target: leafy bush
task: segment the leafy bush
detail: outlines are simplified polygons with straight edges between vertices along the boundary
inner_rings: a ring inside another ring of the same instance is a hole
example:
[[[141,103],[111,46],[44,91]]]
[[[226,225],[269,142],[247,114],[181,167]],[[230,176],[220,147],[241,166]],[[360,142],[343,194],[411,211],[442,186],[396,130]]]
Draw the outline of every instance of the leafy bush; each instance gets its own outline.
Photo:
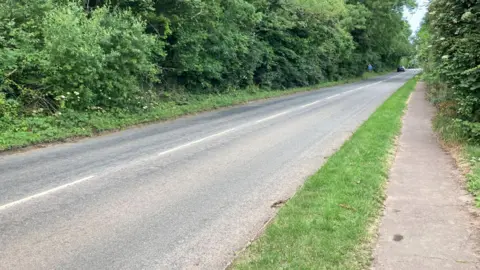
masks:
[[[44,68],[47,77],[44,84],[51,87],[56,97],[64,98],[68,107],[77,108],[86,108],[90,106],[112,107],[121,106],[130,106],[145,103],[138,98],[145,96],[142,89],[156,79],[157,69],[152,60],[154,53],[161,53],[159,42],[152,36],[144,34],[145,25],[129,12],[123,11],[110,12],[105,8],[98,8],[88,16],[80,7],[72,5],[67,6],[55,9],[47,15],[44,22],[45,54],[47,64]]]
[[[190,90],[196,92],[208,92],[214,90],[225,89],[230,86],[239,87],[248,85],[252,80],[253,73],[259,61],[258,52],[254,46],[255,42],[254,29],[260,17],[252,4],[242,0],[211,1],[163,1],[162,12],[169,18],[171,23],[172,33],[168,39],[166,65],[166,78],[171,81],[185,85]]]
[[[0,118],[7,118],[18,117],[19,109],[20,109],[20,105],[16,100],[10,99],[6,99],[5,95],[1,93],[0,94]]]
[[[341,75],[337,73],[342,60],[348,57],[354,46],[351,37],[343,26],[343,21],[349,12],[342,1],[322,1],[316,2],[288,1],[279,3],[266,1],[261,5],[263,14],[269,12],[268,16],[263,17],[257,31],[260,42],[260,46],[263,50],[263,61],[255,73],[256,83],[273,88],[284,88],[309,85],[329,80],[338,79]]]
[[[429,8],[429,14],[426,19],[419,34],[419,41],[417,42],[420,47],[419,57],[423,63],[428,82],[434,87],[448,89],[449,93],[442,95],[442,99],[453,102],[456,113],[453,117],[458,118],[459,122],[470,139],[480,143],[480,52],[477,48],[480,44],[480,1],[474,0],[464,0],[460,1],[448,0],[433,0]],[[444,91],[437,91],[438,94]]]
[[[131,12],[118,10],[110,11],[106,8],[99,8],[87,14],[80,5],[72,4],[55,6],[49,1],[32,1],[43,8],[39,16],[23,21],[16,14],[21,11],[31,12],[29,4],[14,6],[18,9],[0,11],[0,20],[5,22],[1,37],[6,41],[6,46],[0,48],[0,55],[8,59],[0,68],[0,72],[9,75],[4,76],[1,90],[11,97],[17,98],[27,107],[39,107],[54,110],[68,108],[84,110],[93,107],[106,107],[143,106],[149,90],[157,78],[158,69],[154,60],[155,56],[163,57],[162,43],[153,36],[145,34],[145,23],[134,16]]]

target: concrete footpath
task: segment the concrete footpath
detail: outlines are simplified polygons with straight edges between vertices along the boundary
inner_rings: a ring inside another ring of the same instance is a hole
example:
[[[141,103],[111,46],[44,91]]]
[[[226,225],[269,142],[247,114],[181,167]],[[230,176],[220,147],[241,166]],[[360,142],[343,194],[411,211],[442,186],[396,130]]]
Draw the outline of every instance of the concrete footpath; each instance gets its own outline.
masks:
[[[391,169],[387,192],[386,208],[380,224],[378,241],[374,256],[373,270],[392,269],[398,270],[409,269],[480,269],[480,260],[478,255],[479,237],[471,197],[465,190],[463,186],[464,181],[456,167],[453,158],[441,148],[431,128],[431,120],[434,114],[434,109],[425,99],[425,88],[423,84],[419,83],[409,102],[408,109],[406,113],[395,159]]]

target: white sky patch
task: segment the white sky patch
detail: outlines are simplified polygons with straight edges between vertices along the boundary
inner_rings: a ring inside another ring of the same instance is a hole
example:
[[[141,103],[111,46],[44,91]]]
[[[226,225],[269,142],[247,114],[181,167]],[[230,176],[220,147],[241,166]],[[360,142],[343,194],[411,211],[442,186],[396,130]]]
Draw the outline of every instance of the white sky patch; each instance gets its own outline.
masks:
[[[429,1],[427,0],[416,0],[417,4],[418,7],[412,12],[409,11],[405,9],[404,14],[404,16],[410,24],[413,35],[417,32],[420,27],[421,22],[427,11],[427,9]]]

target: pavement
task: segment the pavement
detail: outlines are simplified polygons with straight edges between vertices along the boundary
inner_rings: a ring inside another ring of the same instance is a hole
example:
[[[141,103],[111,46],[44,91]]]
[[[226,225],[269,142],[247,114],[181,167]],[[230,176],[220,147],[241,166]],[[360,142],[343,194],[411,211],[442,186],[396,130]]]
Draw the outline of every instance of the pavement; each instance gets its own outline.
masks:
[[[273,203],[290,197],[309,175],[313,174],[323,163],[379,105],[417,72],[409,71],[403,73],[395,73],[355,83],[258,102],[155,124],[71,143],[60,144],[21,153],[0,154],[0,269],[223,269],[276,212]]]
[[[424,83],[419,83],[416,90],[412,95],[403,122],[402,133],[398,141],[398,148],[395,159],[391,169],[384,215],[381,222],[373,269],[377,270],[442,269],[480,269],[479,250],[479,239],[478,223],[473,214],[477,211],[472,208],[472,197],[464,190],[464,180],[458,170],[452,157],[442,149],[431,127],[431,120],[434,115],[435,110],[425,98],[425,87]]]

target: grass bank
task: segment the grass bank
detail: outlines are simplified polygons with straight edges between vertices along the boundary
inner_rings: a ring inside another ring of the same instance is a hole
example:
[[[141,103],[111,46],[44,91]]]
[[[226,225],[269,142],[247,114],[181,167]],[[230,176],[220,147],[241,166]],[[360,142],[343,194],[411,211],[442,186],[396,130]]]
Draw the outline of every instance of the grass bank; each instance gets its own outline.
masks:
[[[367,73],[361,77],[332,82],[323,83],[318,85],[307,87],[284,90],[270,90],[240,91],[215,95],[198,95],[182,96],[182,101],[166,101],[156,107],[137,112],[129,112],[120,110],[107,112],[64,112],[60,114],[47,116],[43,115],[11,119],[0,119],[0,151],[10,150],[36,144],[61,141],[72,138],[93,136],[105,132],[119,130],[136,125],[157,121],[167,120],[186,115],[244,103],[250,101],[281,96],[358,81],[388,73]]]
[[[477,207],[480,207],[480,145],[470,142],[467,138],[461,126],[447,113],[443,109],[440,104],[438,113],[433,122],[433,125],[435,130],[443,141],[445,147],[451,151],[456,160],[466,177],[468,191],[474,195]]]
[[[464,153],[463,156],[467,159],[470,166],[466,176],[467,178],[469,191],[475,196],[476,204],[477,207],[480,207],[480,145],[466,144],[463,148]]]
[[[409,96],[416,84],[416,79],[412,79],[387,100],[324,165],[317,173],[310,177],[293,198],[289,200],[266,230],[264,235],[252,244],[232,265],[231,269],[363,269],[369,265],[371,253],[372,227],[381,212],[384,199],[384,186],[388,176],[389,166],[396,138],[401,128],[401,119]]]

